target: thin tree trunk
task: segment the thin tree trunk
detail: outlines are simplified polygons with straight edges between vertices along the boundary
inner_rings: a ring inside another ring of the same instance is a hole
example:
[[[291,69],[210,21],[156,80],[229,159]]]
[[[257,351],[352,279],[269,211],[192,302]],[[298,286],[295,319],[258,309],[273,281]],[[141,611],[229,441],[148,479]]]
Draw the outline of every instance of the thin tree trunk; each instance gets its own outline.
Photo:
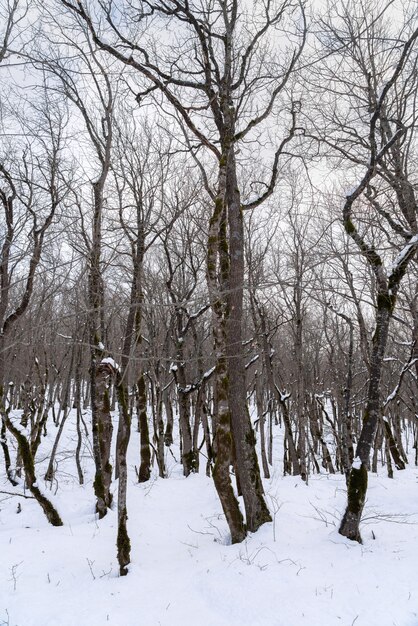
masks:
[[[130,564],[130,551],[131,547],[127,527],[127,507],[126,503],[128,470],[127,469],[127,451],[130,437],[131,421],[131,417],[129,412],[127,386],[124,382],[122,376],[119,372],[117,375],[117,390],[119,409],[118,450],[118,467],[119,471],[118,496],[118,521],[117,544],[117,555],[119,566],[120,575],[125,576],[128,572],[127,566]]]
[[[147,411],[147,398],[145,377],[142,371],[141,372],[138,379],[137,388],[137,403],[138,419],[140,434],[140,458],[141,462],[138,474],[138,482],[145,482],[149,480],[151,475],[151,453],[149,435],[149,431]]]
[[[97,498],[97,511],[102,518],[111,505],[113,497],[110,490],[112,477],[112,467],[110,463],[110,458],[113,428],[110,407],[110,388],[114,374],[112,366],[105,362],[101,362],[96,368],[95,377],[95,392],[94,403],[95,415],[97,422],[97,430],[100,459],[100,472],[96,474],[94,485]]]

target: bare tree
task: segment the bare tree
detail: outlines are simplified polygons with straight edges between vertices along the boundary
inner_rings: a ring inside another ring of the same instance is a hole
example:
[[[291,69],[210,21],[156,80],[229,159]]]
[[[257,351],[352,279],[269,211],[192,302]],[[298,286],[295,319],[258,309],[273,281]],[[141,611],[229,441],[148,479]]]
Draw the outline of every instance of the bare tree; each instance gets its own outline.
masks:
[[[418,28],[414,30],[414,20],[408,19],[395,30],[395,24],[389,26],[379,7],[353,3],[346,6],[338,19],[324,23],[323,42],[328,53],[326,66],[322,68],[322,82],[325,73],[334,92],[344,94],[349,104],[349,110],[340,97],[330,109],[323,109],[330,123],[325,134],[317,128],[322,141],[336,151],[347,162],[355,164],[359,179],[346,194],[343,211],[344,228],[362,254],[372,273],[376,291],[375,328],[370,348],[370,365],[368,394],[362,428],[348,482],[348,504],[339,532],[351,539],[361,541],[359,526],[367,489],[367,474],[370,452],[381,413],[380,394],[383,361],[387,344],[389,327],[401,282],[418,247],[417,221],[417,205],[414,186],[415,179],[409,165],[414,147],[416,118],[415,113],[417,87],[416,76]],[[374,239],[368,234],[366,225],[371,217],[379,238]],[[390,244],[391,259],[384,252],[384,242]]]
[[[62,525],[61,521],[52,504],[41,493],[37,487],[34,466],[34,459],[46,417],[41,407],[37,420],[33,422],[29,440],[10,416],[11,404],[7,405],[4,387],[6,380],[6,358],[11,332],[23,320],[33,297],[36,277],[47,235],[66,190],[63,180],[63,152],[65,145],[65,129],[67,117],[58,103],[44,94],[43,112],[40,116],[37,104],[33,103],[32,108],[36,113],[35,123],[30,124],[25,117],[25,130],[29,135],[23,153],[1,154],[0,171],[0,199],[4,217],[4,225],[0,261],[0,283],[1,287],[0,310],[0,408],[2,423],[2,444],[8,479],[15,484],[11,471],[11,463],[6,438],[6,427],[16,440],[25,471],[26,479],[29,488],[44,510],[51,524]],[[41,377],[42,395],[40,407],[44,404],[46,390]]]
[[[102,233],[105,203],[105,190],[110,170],[113,133],[114,87],[87,30],[83,46],[54,18],[47,14],[47,18],[54,26],[54,36],[44,32],[48,53],[40,49],[32,59],[36,66],[40,65],[51,76],[49,88],[65,96],[81,117],[96,161],[94,179],[91,183],[92,200],[91,213],[91,234],[84,230],[83,237],[87,251],[89,283],[88,288],[90,363],[90,384],[92,419],[93,453],[96,471],[94,489],[97,501],[96,506],[99,517],[103,517],[112,501],[111,487],[112,469],[110,462],[110,451],[113,431],[107,387],[109,372],[101,363],[105,353],[104,320],[104,289],[102,271]],[[69,46],[77,53],[77,62],[61,59],[61,46]],[[83,203],[79,190],[73,190],[81,212]],[[89,77],[90,83],[79,78],[85,75]]]
[[[228,467],[231,461],[230,424],[233,432],[235,463],[245,504],[247,529],[253,531],[270,518],[264,499],[255,447],[255,442],[244,394],[244,371],[241,352],[244,261],[242,210],[256,208],[272,193],[277,179],[280,158],[287,144],[295,134],[297,104],[288,101],[286,118],[290,118],[290,130],[286,131],[275,152],[270,178],[246,204],[241,198],[237,158],[238,149],[255,129],[262,131],[264,121],[274,112],[302,52],[305,34],[303,25],[298,41],[291,51],[269,56],[263,45],[277,29],[290,28],[295,15],[304,19],[303,6],[288,1],[253,4],[250,13],[240,12],[237,0],[196,7],[181,1],[130,3],[118,8],[118,14],[122,19],[115,23],[113,2],[103,7],[103,16],[110,30],[108,34],[102,31],[84,4],[61,0],[63,4],[86,22],[97,45],[124,64],[134,69],[145,83],[137,97],[138,101],[158,90],[176,113],[198,149],[203,146],[215,159],[217,166],[217,180],[215,186],[211,186],[203,164],[199,162],[214,207],[209,229],[207,264],[207,275],[213,314],[216,351],[220,355],[217,367],[218,419],[218,454],[214,472],[214,479],[231,531],[233,541],[242,541],[245,531],[230,484]],[[172,46],[156,57],[151,48],[143,47],[136,36],[153,14],[166,19],[168,28],[177,28],[177,49]],[[259,55],[264,57],[266,72],[258,73]],[[139,26],[134,33],[131,27],[134,22]],[[195,45],[190,48],[191,39]]]

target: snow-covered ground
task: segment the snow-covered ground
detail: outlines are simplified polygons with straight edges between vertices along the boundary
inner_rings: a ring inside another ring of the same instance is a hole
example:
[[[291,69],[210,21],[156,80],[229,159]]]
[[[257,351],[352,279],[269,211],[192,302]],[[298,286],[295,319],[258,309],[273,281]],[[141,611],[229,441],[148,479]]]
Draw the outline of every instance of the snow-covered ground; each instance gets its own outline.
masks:
[[[115,552],[116,514],[114,510],[100,522],[96,520],[91,482],[91,459],[86,445],[84,460],[87,480],[85,487],[78,486],[74,457],[74,430],[68,421],[58,459],[57,479],[51,495],[65,524],[60,528],[50,527],[35,500],[0,495],[0,626],[253,626],[418,626],[418,587],[417,578],[418,548],[418,470],[413,465],[388,480],[384,467],[377,476],[371,475],[364,521],[362,525],[363,546],[338,536],[337,528],[345,501],[345,485],[342,476],[313,475],[306,486],[299,478],[282,476],[282,464],[277,461],[271,479],[265,481],[265,490],[274,519],[240,545],[228,545],[228,532],[212,482],[203,472],[183,479],[180,467],[168,453],[169,479],[153,478],[148,484],[137,484],[133,465],[138,465],[138,433],[133,433],[130,446],[131,477],[128,500],[129,524],[132,546],[132,562],[128,577],[119,578]],[[50,441],[45,440],[38,454],[38,484],[44,486],[43,477]],[[1,472],[0,490],[13,491]],[[280,436],[278,432],[275,450],[279,453]]]

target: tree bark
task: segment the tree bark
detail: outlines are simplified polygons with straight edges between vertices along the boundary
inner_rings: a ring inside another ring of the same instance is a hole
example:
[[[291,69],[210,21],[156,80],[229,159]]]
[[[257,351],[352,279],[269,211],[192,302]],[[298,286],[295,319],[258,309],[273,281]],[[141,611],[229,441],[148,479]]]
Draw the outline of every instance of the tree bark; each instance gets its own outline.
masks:
[[[348,500],[346,510],[339,529],[339,534],[362,543],[359,527],[367,490],[370,453],[381,412],[380,401],[380,383],[384,356],[387,342],[389,326],[395,300],[386,294],[379,294],[377,300],[376,326],[372,341],[372,352],[370,362],[370,376],[367,401],[363,419],[363,424],[356,450],[357,464],[355,461],[350,470],[348,480]]]
[[[229,383],[229,398],[236,466],[245,506],[247,530],[254,532],[264,523],[272,520],[265,501],[258,460],[255,446],[256,440],[252,426],[246,400],[245,370],[242,354],[243,333],[242,332],[244,273],[244,240],[243,217],[237,178],[234,148],[230,147],[228,151],[226,186],[226,196],[228,208],[229,244],[230,267],[228,277],[228,293],[227,348]],[[234,114],[228,107],[229,115]]]

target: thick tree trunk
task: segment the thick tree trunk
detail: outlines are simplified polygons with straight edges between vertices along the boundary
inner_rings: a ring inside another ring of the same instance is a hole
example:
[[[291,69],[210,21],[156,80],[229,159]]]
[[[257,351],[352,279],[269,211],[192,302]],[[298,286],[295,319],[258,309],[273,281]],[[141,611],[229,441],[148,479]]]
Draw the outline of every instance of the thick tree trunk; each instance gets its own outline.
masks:
[[[231,431],[231,417],[229,407],[229,373],[226,361],[227,328],[226,323],[228,313],[223,290],[226,288],[229,270],[228,245],[226,235],[226,212],[225,199],[226,163],[224,159],[220,165],[219,182],[219,194],[216,199],[213,214],[210,221],[207,251],[207,278],[212,310],[214,345],[217,358],[215,377],[214,410],[214,423],[215,427],[214,444],[216,455],[212,474],[215,486],[230,530],[232,543],[237,543],[243,541],[246,535],[246,531],[239,505],[231,483],[230,470],[232,459],[233,443]]]
[[[264,499],[264,494],[255,444],[256,440],[252,426],[246,400],[245,370],[242,354],[243,333],[242,332],[244,273],[244,240],[243,217],[237,178],[234,151],[232,147],[228,154],[226,196],[228,205],[229,249],[230,263],[228,279],[228,295],[227,346],[229,384],[228,388],[236,466],[245,507],[247,529],[253,533],[264,523],[272,520]]]
[[[177,352],[177,369],[176,376],[178,397],[179,417],[179,424],[181,440],[181,457],[183,468],[183,473],[186,477],[191,473],[196,471],[197,467],[197,461],[193,449],[192,435],[190,421],[190,399],[188,394],[183,391],[187,384],[184,365],[182,365],[184,358],[183,349],[179,346]]]
[[[213,471],[213,477],[216,489],[230,530],[232,543],[238,543],[244,540],[246,533],[242,515],[232,487],[230,475],[230,467],[232,459],[232,441],[230,421],[230,413],[228,403],[228,376],[225,359],[219,359],[218,362],[216,380],[216,392],[218,400],[218,414],[216,434],[217,453]]]
[[[367,490],[369,461],[370,454],[381,413],[380,402],[380,385],[383,362],[387,341],[389,326],[393,308],[394,300],[385,294],[379,294],[377,300],[378,306],[376,318],[376,326],[372,342],[372,353],[370,363],[370,376],[367,402],[363,420],[363,425],[356,451],[356,457],[350,470],[348,481],[348,501],[346,510],[339,529],[339,533],[347,538],[361,542],[359,527]]]

